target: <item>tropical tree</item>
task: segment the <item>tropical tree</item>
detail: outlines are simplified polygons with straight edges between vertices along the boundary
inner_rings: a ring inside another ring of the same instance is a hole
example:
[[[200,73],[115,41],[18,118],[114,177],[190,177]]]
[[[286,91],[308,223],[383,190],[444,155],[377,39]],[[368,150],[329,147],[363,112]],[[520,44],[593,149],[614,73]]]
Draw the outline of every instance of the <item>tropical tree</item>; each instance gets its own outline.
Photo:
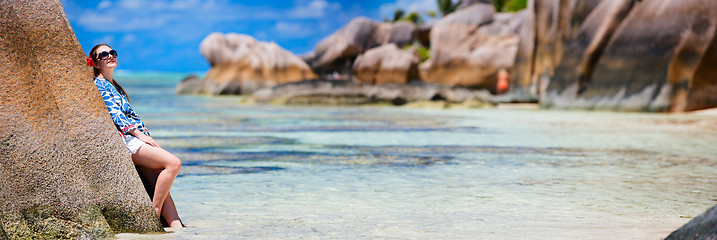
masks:
[[[437,0],[438,9],[441,13],[443,17],[457,10],[459,5],[461,4],[462,0],[460,0],[455,3],[454,4],[452,0]]]
[[[399,8],[394,11],[394,14],[393,19],[389,19],[385,17],[384,18],[384,22],[390,22],[407,21],[411,22],[415,24],[423,23],[423,19],[421,17],[420,13],[413,11],[406,15],[404,10]]]
[[[406,20],[412,22],[415,24],[419,24],[419,23],[423,22],[419,13],[414,11],[413,11],[406,16],[405,15],[404,20]]]
[[[527,6],[527,1],[529,0],[510,0],[505,6],[505,11],[510,12],[516,12],[526,8]]]
[[[403,9],[399,8],[397,8],[394,13],[393,22],[396,22],[404,18],[405,12]]]
[[[498,12],[502,12],[508,0],[493,0],[491,1],[497,13]]]

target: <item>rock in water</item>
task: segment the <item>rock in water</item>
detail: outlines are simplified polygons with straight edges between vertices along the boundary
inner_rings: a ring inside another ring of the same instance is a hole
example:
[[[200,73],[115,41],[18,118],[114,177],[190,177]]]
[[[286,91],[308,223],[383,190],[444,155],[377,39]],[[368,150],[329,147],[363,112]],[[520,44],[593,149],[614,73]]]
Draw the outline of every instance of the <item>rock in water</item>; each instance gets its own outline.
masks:
[[[192,74],[183,79],[177,86],[175,89],[175,93],[178,94],[187,94],[196,93],[198,88],[200,87],[201,81],[196,75]]]
[[[693,219],[681,227],[677,230],[671,233],[665,240],[706,240],[717,239],[717,206],[714,206],[699,216]]]
[[[251,37],[246,35],[230,33],[229,34],[213,33],[204,39],[200,45],[200,52],[210,63],[212,67],[194,92],[211,94],[215,95],[222,94],[247,94],[264,87],[268,87],[280,84],[317,78],[308,65],[308,64],[298,57],[274,43],[260,42]],[[178,88],[176,92],[191,92],[191,90]]]
[[[93,82],[91,69],[85,66],[86,57],[70,26],[59,1],[28,0],[24,1],[0,0],[0,119],[5,125],[0,131],[0,239],[105,238],[119,232],[146,232],[163,230],[123,143],[110,119],[102,99]]]
[[[417,70],[417,66],[419,58],[415,50],[410,50],[404,51],[400,49],[394,44],[389,44],[373,48],[358,57],[354,64],[354,72],[361,83],[362,82],[372,84],[397,83],[402,84],[406,84],[411,80],[418,77]]]

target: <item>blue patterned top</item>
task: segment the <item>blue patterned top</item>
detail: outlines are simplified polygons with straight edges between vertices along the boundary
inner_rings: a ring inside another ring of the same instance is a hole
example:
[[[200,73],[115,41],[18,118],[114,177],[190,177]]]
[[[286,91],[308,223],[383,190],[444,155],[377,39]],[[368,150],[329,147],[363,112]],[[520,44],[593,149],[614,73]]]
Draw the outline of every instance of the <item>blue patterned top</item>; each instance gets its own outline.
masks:
[[[119,93],[117,89],[107,79],[96,77],[94,81],[108,109],[110,115],[115,125],[125,139],[131,130],[137,129],[149,136],[150,134],[148,130],[137,114],[130,105],[126,95]]]

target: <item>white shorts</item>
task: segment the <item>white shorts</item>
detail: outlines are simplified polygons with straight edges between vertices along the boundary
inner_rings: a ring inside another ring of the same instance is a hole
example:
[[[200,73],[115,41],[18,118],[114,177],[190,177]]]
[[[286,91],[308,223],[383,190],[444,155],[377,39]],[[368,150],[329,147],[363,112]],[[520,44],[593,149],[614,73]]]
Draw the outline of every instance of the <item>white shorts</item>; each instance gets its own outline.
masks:
[[[137,151],[145,142],[142,141],[135,137],[131,135],[127,135],[127,138],[125,138],[125,143],[128,150],[133,154],[135,154]]]

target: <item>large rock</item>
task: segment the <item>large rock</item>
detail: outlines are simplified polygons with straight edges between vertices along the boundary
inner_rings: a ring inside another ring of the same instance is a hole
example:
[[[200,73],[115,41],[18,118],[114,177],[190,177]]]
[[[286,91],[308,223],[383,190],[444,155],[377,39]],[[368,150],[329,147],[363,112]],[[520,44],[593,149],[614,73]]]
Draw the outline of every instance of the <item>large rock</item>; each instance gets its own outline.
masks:
[[[510,93],[516,95],[527,96],[538,99],[539,94],[538,89],[539,85],[537,80],[533,78],[533,61],[535,45],[535,16],[533,0],[529,0],[527,8],[519,12],[516,17],[517,18],[521,19],[521,26],[517,30],[517,34],[519,39],[519,43],[513,68],[509,70],[513,73],[511,76]]]
[[[665,238],[665,240],[710,240],[717,239],[717,206],[714,206],[699,216],[693,219],[675,231]]]
[[[715,50],[715,30],[717,30],[717,2],[708,0],[691,0],[689,1],[635,1],[631,10],[614,31],[601,52],[594,55],[599,57],[592,67],[588,62],[587,66],[593,69],[591,75],[583,76],[566,71],[565,77],[545,95],[544,106],[570,107],[588,109],[602,109],[636,111],[675,111],[692,110],[717,106],[715,77],[713,67],[715,54],[709,50]],[[584,29],[601,25],[585,23]],[[601,7],[611,4],[620,4],[603,2]],[[597,16],[604,11],[598,11],[593,15]],[[593,34],[594,37],[600,38],[601,34]],[[598,39],[596,45],[602,40]]]
[[[502,68],[510,68],[514,65],[519,39],[516,33],[520,28],[520,24],[514,21],[516,14],[506,14],[496,15],[491,4],[476,4],[448,15],[438,21],[431,31],[431,47],[430,54],[431,58],[420,66],[421,79],[426,82],[455,86],[471,87],[495,90],[497,71]]]
[[[475,4],[481,3],[488,4],[492,4],[492,1],[490,0],[463,0],[460,2],[459,9],[467,8]]]
[[[407,84],[411,79],[418,78],[417,67],[419,58],[415,50],[401,50],[394,44],[388,44],[379,47],[373,48],[358,57],[354,64],[354,72],[360,82],[372,84],[396,83],[403,84]]]
[[[35,0],[19,1],[1,0],[0,8],[0,120],[6,125],[0,129],[0,239],[30,239],[79,238],[92,239],[110,237],[117,232],[146,232],[163,230],[124,145],[109,117],[107,110],[92,80],[92,70],[84,65],[86,57],[70,26],[59,1],[45,1]]]
[[[243,94],[250,93],[258,89],[284,83],[293,82],[317,78],[306,62],[274,43],[259,42],[248,35],[212,33],[203,40],[200,46],[200,52],[210,63],[212,67],[194,92],[212,94]],[[192,90],[178,88],[176,92],[185,92]]]
[[[562,59],[563,54],[567,44],[573,39],[583,22],[592,11],[601,1],[599,0],[533,0],[530,4],[535,14],[535,36],[534,55],[531,65],[534,67],[530,70],[529,79],[524,78],[529,75],[520,72],[521,79],[518,81],[523,84],[530,81],[530,85],[535,86],[532,91],[539,94],[543,94],[548,83],[554,75],[554,71],[557,67]],[[523,68],[521,71],[526,71],[529,69]]]
[[[554,76],[551,80],[543,102],[547,104],[550,103],[557,106],[570,105],[573,99],[580,93],[584,92],[587,88],[595,66],[613,34],[630,11],[634,4],[634,0],[612,0],[601,3],[581,26],[574,39],[569,42],[560,63],[555,70]],[[571,88],[566,100],[556,99],[557,92],[564,90],[569,87]]]
[[[416,30],[416,26],[412,23],[404,21],[400,21],[396,23],[379,23],[363,17],[359,17],[354,19],[350,22],[331,35],[325,38],[316,46],[313,58],[308,60],[315,71],[321,75],[331,74],[334,72],[345,73],[351,73],[353,62],[357,56],[371,48],[386,44],[393,43],[400,47],[412,43]]]

